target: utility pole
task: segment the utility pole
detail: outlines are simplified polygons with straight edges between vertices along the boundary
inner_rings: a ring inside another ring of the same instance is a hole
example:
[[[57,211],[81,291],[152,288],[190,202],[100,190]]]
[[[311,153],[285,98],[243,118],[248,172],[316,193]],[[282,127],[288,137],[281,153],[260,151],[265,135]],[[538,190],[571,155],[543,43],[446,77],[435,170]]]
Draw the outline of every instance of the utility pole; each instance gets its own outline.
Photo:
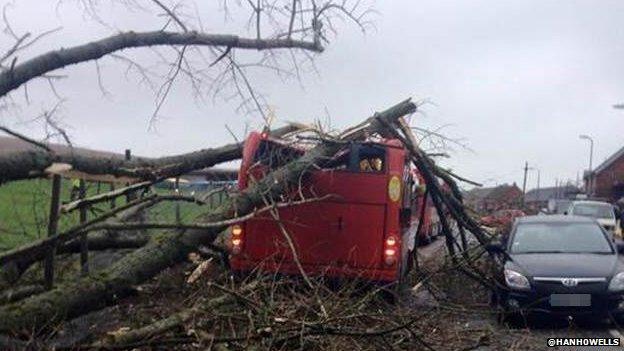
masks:
[[[527,174],[529,169],[528,165],[528,161],[525,161],[524,174],[523,180],[522,197],[522,205],[523,209],[525,205],[526,184],[527,180]]]
[[[586,191],[588,196],[591,197],[594,195],[594,181],[592,165],[593,159],[594,139],[587,135],[579,135],[580,140],[581,139],[588,140],[590,143],[589,167],[588,172],[588,183]]]

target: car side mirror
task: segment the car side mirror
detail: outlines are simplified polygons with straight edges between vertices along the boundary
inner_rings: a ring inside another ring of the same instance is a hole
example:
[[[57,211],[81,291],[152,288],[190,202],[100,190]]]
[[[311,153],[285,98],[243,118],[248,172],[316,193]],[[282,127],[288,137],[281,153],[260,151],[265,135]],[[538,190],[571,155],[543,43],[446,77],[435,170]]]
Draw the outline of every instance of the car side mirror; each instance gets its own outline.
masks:
[[[485,249],[487,252],[496,254],[498,253],[502,253],[504,252],[504,248],[502,244],[500,243],[489,243],[485,245]]]
[[[616,249],[619,254],[624,254],[624,242],[617,242],[616,245]]]

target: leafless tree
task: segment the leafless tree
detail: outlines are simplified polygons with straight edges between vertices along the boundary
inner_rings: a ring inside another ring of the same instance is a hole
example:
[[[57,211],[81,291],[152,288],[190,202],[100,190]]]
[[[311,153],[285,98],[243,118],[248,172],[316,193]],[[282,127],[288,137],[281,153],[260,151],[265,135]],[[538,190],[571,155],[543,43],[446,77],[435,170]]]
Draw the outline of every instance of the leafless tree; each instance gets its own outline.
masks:
[[[110,35],[94,41],[30,56],[40,42],[53,40],[63,29],[55,28],[36,34],[18,32],[11,23],[11,6],[7,5],[3,8],[4,32],[12,42],[0,56],[0,96],[5,104],[13,98],[16,90],[23,89],[25,100],[30,101],[28,86],[33,80],[46,80],[53,94],[62,102],[62,94],[55,86],[55,81],[71,75],[69,66],[93,60],[97,76],[97,83],[104,97],[115,93],[106,88],[101,72],[100,60],[126,66],[126,73],[135,73],[139,83],[148,85],[155,95],[155,104],[149,113],[151,124],[157,119],[176,82],[183,80],[191,85],[195,98],[236,100],[239,112],[261,117],[267,122],[267,103],[250,75],[254,70],[267,70],[283,77],[298,77],[302,66],[311,67],[316,54],[320,54],[338,30],[338,22],[352,22],[364,31],[373,25],[369,20],[373,12],[369,6],[358,1],[342,0],[266,0],[222,1],[220,9],[233,24],[242,23],[242,28],[234,33],[216,33],[206,30],[196,2],[191,1],[148,0],[144,1],[124,0],[97,1],[93,0],[82,0],[71,3],[59,2],[59,6],[79,6],[86,15],[110,30]],[[132,28],[118,30],[108,23],[100,8],[103,3],[116,3],[142,15],[155,16],[160,25],[150,31],[132,31]],[[147,50],[153,54],[154,65],[144,62],[133,48]]]

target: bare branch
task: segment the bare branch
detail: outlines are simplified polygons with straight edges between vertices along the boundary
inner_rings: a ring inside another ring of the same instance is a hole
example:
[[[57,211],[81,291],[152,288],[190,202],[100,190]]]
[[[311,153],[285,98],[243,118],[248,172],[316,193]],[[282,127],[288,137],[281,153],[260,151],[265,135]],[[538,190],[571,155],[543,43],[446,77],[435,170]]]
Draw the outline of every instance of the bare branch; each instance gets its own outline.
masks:
[[[80,208],[102,202],[107,201],[120,196],[126,195],[132,192],[146,188],[152,185],[155,182],[149,181],[135,184],[122,188],[116,189],[112,191],[96,195],[91,197],[78,200],[68,203],[62,206],[60,210],[63,213],[68,213]]]
[[[52,152],[52,151],[48,146],[43,143],[39,142],[24,135],[14,131],[6,127],[2,126],[0,126],[0,130],[4,131],[6,133],[24,141],[35,146],[43,149],[47,151],[48,152]]]
[[[323,49],[320,43],[288,39],[255,39],[243,38],[235,35],[209,34],[194,32],[179,33],[160,31],[153,32],[125,32],[90,43],[65,49],[52,51],[41,55],[17,65],[13,65],[10,69],[0,73],[0,96],[3,96],[32,79],[39,77],[50,72],[70,65],[97,59],[123,49],[166,45],[171,46],[186,46],[193,45],[197,46],[228,47],[244,49],[266,50],[281,48],[298,48],[322,53]]]
[[[157,0],[150,0],[153,2],[166,12],[169,17],[178,24],[178,25],[184,32],[188,32],[188,30],[186,26],[171,9],[164,5],[161,1]]]
[[[157,94],[157,104],[155,109],[150,120],[150,126],[153,127],[155,121],[156,121],[158,113],[165,101],[172,87],[175,80],[180,73],[182,64],[187,46],[184,46],[178,54],[178,59],[176,65],[172,68],[172,72],[170,73],[168,78],[163,84],[159,90]]]

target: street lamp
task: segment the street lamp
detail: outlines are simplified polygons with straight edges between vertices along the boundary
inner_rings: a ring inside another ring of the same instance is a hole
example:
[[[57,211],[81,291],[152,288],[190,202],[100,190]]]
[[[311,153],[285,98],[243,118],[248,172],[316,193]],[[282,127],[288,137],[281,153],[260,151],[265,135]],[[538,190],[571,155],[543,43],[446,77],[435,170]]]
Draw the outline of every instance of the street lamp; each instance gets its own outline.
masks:
[[[593,172],[592,168],[593,154],[594,142],[593,140],[590,136],[583,134],[578,136],[581,139],[589,140],[590,144],[589,168],[588,179],[588,187],[587,191],[589,196],[593,196],[593,192],[594,188],[593,183],[594,179],[593,178]]]

